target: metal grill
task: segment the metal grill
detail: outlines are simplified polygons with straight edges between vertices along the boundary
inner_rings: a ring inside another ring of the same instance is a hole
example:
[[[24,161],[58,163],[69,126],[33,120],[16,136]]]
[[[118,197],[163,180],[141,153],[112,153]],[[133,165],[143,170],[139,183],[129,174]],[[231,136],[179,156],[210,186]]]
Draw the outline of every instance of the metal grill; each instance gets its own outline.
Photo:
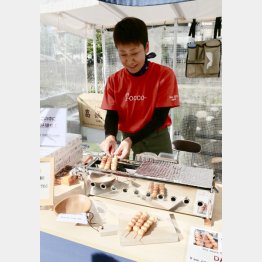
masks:
[[[213,181],[213,170],[211,169],[190,167],[166,161],[156,160],[148,160],[150,161],[145,161],[140,165],[136,171],[136,175],[137,174],[144,177],[152,178],[160,180],[163,180],[167,182],[172,182],[180,184],[199,187],[203,188],[207,188],[211,189]]]
[[[206,189],[212,189],[213,185],[213,170],[206,168],[196,168],[174,163],[174,162],[166,160],[152,159],[140,162],[141,161],[134,161],[130,160],[126,161],[119,161],[116,171],[100,169],[98,165],[102,162],[100,158],[96,158],[85,168],[88,170],[93,170],[106,173],[111,173],[116,175],[129,177],[142,178],[152,180],[157,180],[165,182],[185,185],[203,188]]]

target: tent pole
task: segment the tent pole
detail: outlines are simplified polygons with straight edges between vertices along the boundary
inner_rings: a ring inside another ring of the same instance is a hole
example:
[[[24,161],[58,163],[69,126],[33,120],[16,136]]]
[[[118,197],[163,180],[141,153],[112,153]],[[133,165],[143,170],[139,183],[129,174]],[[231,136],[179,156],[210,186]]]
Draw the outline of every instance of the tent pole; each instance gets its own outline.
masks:
[[[102,62],[103,66],[103,91],[104,93],[104,88],[106,81],[106,70],[105,70],[107,66],[106,61],[107,63],[106,59],[105,46],[105,31],[102,27],[101,31],[102,39],[102,48],[103,60],[103,64]]]
[[[176,73],[177,59],[177,36],[178,26],[177,19],[175,19],[174,26],[174,40],[173,44],[174,48],[173,55],[173,71]],[[170,127],[170,137],[171,141],[173,141],[174,129],[174,108],[171,108],[170,112],[170,116],[172,121],[172,123]]]
[[[84,51],[85,55],[84,53],[85,68],[85,82],[86,90],[87,94],[89,92],[88,87],[88,83],[87,68],[87,54],[86,50],[87,46],[87,41],[86,39],[84,43],[84,47],[85,53]]]
[[[93,57],[94,61],[94,72],[95,88],[95,93],[98,93],[97,75],[97,59],[96,44],[96,31],[94,27],[93,34],[93,53],[94,59]]]

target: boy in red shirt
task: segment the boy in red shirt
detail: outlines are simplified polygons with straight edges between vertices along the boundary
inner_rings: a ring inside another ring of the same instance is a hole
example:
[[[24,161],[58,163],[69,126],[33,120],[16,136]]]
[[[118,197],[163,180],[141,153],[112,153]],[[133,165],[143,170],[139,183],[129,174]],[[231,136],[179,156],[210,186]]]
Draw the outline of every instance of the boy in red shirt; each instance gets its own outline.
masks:
[[[140,19],[132,17],[126,17],[116,24],[113,34],[114,42],[118,51],[121,62],[124,68],[111,75],[108,79],[106,85],[101,108],[107,110],[105,121],[105,132],[106,138],[100,145],[101,149],[108,155],[116,155],[121,159],[128,157],[132,147],[134,155],[144,152],[152,152],[158,154],[161,152],[172,153],[172,146],[169,133],[168,128],[172,123],[169,113],[170,108],[180,106],[177,82],[175,74],[171,68],[152,62],[147,61],[150,58],[155,57],[154,53],[147,54],[149,50],[149,46],[147,28],[146,24]],[[122,131],[123,139],[118,148],[116,138],[118,130]]]

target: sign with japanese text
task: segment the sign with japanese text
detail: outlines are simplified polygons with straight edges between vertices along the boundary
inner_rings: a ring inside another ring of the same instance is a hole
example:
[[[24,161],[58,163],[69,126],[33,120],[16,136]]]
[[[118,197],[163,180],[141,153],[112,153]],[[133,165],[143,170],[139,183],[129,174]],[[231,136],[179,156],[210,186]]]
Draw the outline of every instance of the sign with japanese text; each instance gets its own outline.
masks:
[[[66,144],[67,122],[67,108],[40,108],[40,146],[55,146],[59,147],[67,145]]]
[[[51,205],[53,205],[54,187],[54,158],[50,157],[45,157],[47,158],[41,158],[40,161],[40,206]]]

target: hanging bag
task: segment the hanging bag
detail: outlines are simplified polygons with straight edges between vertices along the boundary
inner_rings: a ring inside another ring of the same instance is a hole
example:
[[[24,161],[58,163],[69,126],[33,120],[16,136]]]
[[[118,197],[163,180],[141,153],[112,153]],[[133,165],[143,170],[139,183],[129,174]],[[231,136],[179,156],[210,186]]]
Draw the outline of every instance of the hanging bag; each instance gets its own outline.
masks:
[[[217,17],[214,33],[214,39],[203,41],[195,41],[188,43],[187,48],[186,69],[185,76],[190,78],[201,77],[219,77],[220,75],[221,52],[222,42],[218,39],[216,39],[216,35],[218,31],[220,37],[221,21],[221,17],[218,21]],[[196,22],[193,18],[193,22],[190,29],[189,35],[193,34],[192,35],[194,39],[195,36],[195,28]],[[220,21],[220,26],[218,25]],[[193,24],[193,29],[191,28]]]

